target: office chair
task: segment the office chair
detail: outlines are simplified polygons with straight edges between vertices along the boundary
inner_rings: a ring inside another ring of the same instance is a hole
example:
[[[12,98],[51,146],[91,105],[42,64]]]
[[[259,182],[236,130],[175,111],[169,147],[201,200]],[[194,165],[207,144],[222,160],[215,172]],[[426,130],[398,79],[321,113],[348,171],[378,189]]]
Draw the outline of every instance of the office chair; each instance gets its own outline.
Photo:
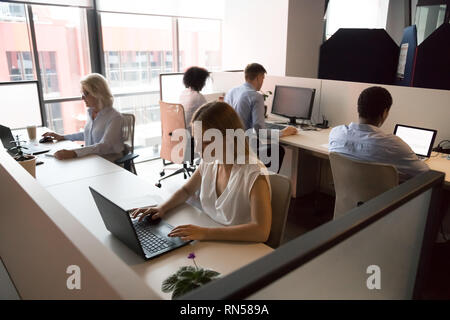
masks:
[[[273,248],[276,248],[280,246],[283,240],[287,217],[289,210],[291,195],[291,185],[290,180],[286,177],[276,174],[270,174],[269,178],[271,186],[272,196],[271,202],[272,210],[272,218],[271,229],[270,233],[269,238],[266,242],[267,245]]]
[[[391,189],[398,185],[399,181],[397,169],[392,165],[354,160],[337,153],[332,152],[329,156],[330,160],[336,195],[336,199],[334,213],[334,219],[338,218],[350,210]]]
[[[163,162],[164,169],[160,173],[161,178],[155,185],[160,188],[161,186],[161,181],[179,174],[183,174],[184,178],[190,177],[195,170],[194,160],[193,143],[191,137],[186,137],[187,143],[184,149],[179,150],[181,151],[185,151],[184,154],[179,154],[178,158],[173,160],[172,153],[173,149],[178,146],[179,141],[173,141],[171,140],[173,133],[176,129],[186,129],[184,107],[180,104],[173,104],[160,101],[161,126],[162,138],[160,156]],[[178,169],[170,175],[165,176],[165,170],[170,169],[165,167],[174,164],[182,164],[182,167]],[[187,149],[190,152],[186,152]]]
[[[124,156],[121,158],[115,161],[115,164],[122,166],[127,170],[137,175],[134,163],[134,159],[138,157],[139,155],[134,154],[134,142],[135,120],[135,116],[132,114],[122,113],[123,120],[122,131],[122,138],[124,142],[125,148],[123,152]]]

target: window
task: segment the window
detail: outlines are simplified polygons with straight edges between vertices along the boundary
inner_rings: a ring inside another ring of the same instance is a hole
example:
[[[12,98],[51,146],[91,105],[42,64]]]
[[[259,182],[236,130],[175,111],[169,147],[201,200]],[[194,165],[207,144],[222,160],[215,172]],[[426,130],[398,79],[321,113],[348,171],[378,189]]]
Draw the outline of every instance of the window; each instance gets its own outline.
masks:
[[[77,132],[84,127],[86,120],[86,109],[83,101],[59,102],[53,102],[54,99],[69,98],[80,96],[80,79],[91,72],[87,33],[86,10],[81,8],[33,5],[32,10],[36,36],[36,41],[39,60],[41,83],[44,96],[47,125],[51,130],[64,134]]]
[[[168,17],[144,16],[128,14],[101,13],[103,45],[105,58],[106,76],[110,81],[114,93],[136,92],[147,91],[159,91],[159,73],[173,71],[172,60],[173,51],[172,28],[172,18]]]
[[[0,2],[0,37],[1,41],[0,50],[0,81],[6,82],[13,81],[34,80],[35,78],[31,49],[29,38],[25,8],[24,4],[16,4]]]
[[[106,75],[110,83],[112,91],[115,96],[114,107],[121,112],[133,113],[136,117],[135,140],[135,148],[139,149],[140,159],[158,157],[161,131],[159,115],[159,73],[173,71],[173,36],[172,29],[173,19],[169,17],[146,16],[129,14],[101,13],[103,46],[105,59]]]
[[[32,7],[36,36],[36,42],[39,55],[39,61],[41,73],[41,81],[44,95],[44,99],[61,98],[80,96],[80,86],[79,82],[82,77],[90,72],[90,63],[88,45],[86,15],[85,9],[75,8],[60,7],[33,5]]]
[[[329,0],[326,16],[326,39],[328,39],[340,28],[373,28],[384,29],[386,26],[389,0]]]
[[[221,38],[221,21],[219,20],[193,19],[185,18],[178,18],[179,32],[179,67],[181,72],[192,66],[198,66],[207,68],[210,71],[217,71],[221,70],[222,62],[222,56],[221,51],[222,45]]]
[[[418,44],[422,43],[426,38],[440,26],[444,23],[446,10],[446,5],[426,5],[422,6],[418,6],[416,9],[416,14],[415,23],[417,27],[417,40]]]
[[[31,57],[31,52],[6,52],[6,55],[8,64],[8,68],[10,77],[9,76],[9,81],[17,81],[34,80],[33,64]]]

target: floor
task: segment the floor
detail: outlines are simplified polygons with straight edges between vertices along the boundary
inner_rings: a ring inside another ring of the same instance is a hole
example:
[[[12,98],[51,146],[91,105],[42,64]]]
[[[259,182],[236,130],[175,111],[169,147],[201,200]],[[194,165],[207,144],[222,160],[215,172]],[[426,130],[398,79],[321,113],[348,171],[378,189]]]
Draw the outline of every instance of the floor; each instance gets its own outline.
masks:
[[[334,198],[323,193],[318,192],[307,196],[293,199],[291,201],[283,243],[287,242],[331,220],[333,216],[334,204]],[[426,277],[421,299],[450,299],[450,241],[445,243],[436,243],[432,249],[430,271]],[[160,177],[159,173],[162,168],[162,160],[155,160],[136,164],[136,169],[139,176],[153,184],[155,184]],[[176,191],[185,181],[182,174],[163,181],[162,184],[161,194],[170,194]],[[171,174],[168,170],[166,175]]]

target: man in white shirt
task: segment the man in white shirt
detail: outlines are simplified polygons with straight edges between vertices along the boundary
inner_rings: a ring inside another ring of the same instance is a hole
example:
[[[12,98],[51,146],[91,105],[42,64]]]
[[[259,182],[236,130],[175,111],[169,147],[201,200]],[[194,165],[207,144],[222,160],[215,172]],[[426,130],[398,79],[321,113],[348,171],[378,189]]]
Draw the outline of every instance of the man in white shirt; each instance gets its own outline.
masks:
[[[400,182],[406,180],[418,174],[429,170],[428,166],[423,162],[419,160],[417,156],[407,144],[400,138],[392,134],[384,133],[380,128],[388,116],[390,108],[393,102],[390,94],[385,88],[373,86],[363,90],[358,99],[358,109],[359,119],[358,123],[351,123],[348,125],[343,125],[333,128],[329,136],[329,152],[336,152],[357,160],[390,164],[395,166],[399,173]]]

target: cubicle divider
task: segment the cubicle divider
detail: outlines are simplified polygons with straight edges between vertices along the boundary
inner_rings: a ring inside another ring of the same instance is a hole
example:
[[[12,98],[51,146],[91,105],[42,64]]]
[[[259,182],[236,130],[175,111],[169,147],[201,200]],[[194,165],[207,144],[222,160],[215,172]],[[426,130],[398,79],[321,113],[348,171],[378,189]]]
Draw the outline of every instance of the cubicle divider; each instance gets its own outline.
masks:
[[[441,172],[430,171],[422,174],[350,211],[345,215],[287,243],[272,253],[219,280],[210,283],[182,297],[186,300],[249,299],[404,299],[419,298],[429,259],[429,254],[437,232],[441,214],[439,210],[441,187],[444,176]]]
[[[387,85],[381,85],[391,92],[393,103],[389,116],[382,128],[385,132],[393,132],[396,123],[435,129],[438,131],[435,144],[450,137],[450,127],[447,122],[450,117],[450,91],[446,90],[429,89]],[[267,75],[261,91],[273,91],[276,85],[283,85],[316,88],[316,95],[312,115],[312,122],[322,122],[322,114],[326,117],[332,127],[358,120],[357,107],[357,100],[362,90],[376,84],[329,80],[294,77],[281,77]],[[211,77],[213,78],[211,92],[227,92],[232,88],[241,84],[245,81],[243,72],[212,72]],[[269,113],[272,106],[272,95],[266,102]]]
[[[100,242],[7,153],[0,149],[0,202],[2,206],[0,217],[0,257],[19,296],[23,299],[158,299],[157,295],[123,262]]]
[[[435,129],[438,131],[435,142],[436,146],[441,141],[450,137],[450,128],[449,124],[450,114],[450,91],[444,90],[416,88],[412,87],[394,86],[382,85],[391,93],[393,100],[393,104],[391,108],[387,119],[381,128],[386,132],[393,132],[396,124],[405,124],[413,126]],[[357,102],[360,92],[365,89],[375,84],[327,80],[322,80],[321,112],[326,115],[330,122],[331,127],[343,124],[347,124],[358,120],[357,107]]]

